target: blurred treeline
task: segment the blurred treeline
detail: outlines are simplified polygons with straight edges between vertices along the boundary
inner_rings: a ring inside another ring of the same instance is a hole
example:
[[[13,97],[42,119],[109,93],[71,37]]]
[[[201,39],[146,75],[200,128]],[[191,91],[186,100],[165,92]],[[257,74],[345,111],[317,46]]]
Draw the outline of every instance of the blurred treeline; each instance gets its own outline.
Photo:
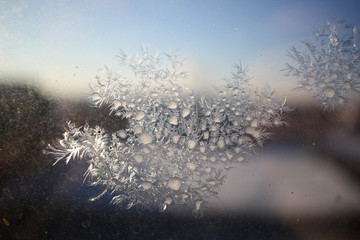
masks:
[[[104,128],[108,132],[112,132],[124,128],[126,124],[126,120],[122,120],[118,117],[109,114],[110,110],[105,107],[99,109],[92,106],[86,101],[69,101],[62,99],[50,98],[45,98],[36,87],[30,85],[17,83],[11,84],[4,83],[0,85],[0,157],[1,161],[0,170],[0,183],[4,183],[9,178],[14,175],[19,175],[19,171],[29,170],[35,168],[40,168],[50,163],[40,159],[45,159],[46,148],[48,144],[54,143],[57,138],[60,138],[67,121],[72,121],[78,126],[83,126],[85,122],[92,126],[98,125]]]
[[[39,229],[47,226],[36,226],[43,223],[52,223],[53,218],[58,218],[62,208],[69,216],[80,207],[81,201],[89,197],[86,193],[82,196],[73,196],[84,191],[82,184],[82,176],[87,167],[85,161],[68,164],[60,163],[54,168],[52,156],[47,153],[47,145],[55,143],[57,138],[61,138],[67,121],[72,121],[78,126],[82,126],[86,123],[93,127],[97,125],[104,127],[108,133],[125,127],[126,121],[109,114],[107,107],[99,109],[92,106],[85,100],[81,101],[72,101],[56,98],[47,98],[43,96],[38,88],[32,85],[16,83],[1,83],[0,88],[0,220],[3,218],[11,224],[7,227],[4,223],[0,222],[0,239],[40,239],[38,234]],[[66,220],[63,224],[70,225],[71,217],[62,217]],[[70,204],[64,209],[64,205]]]

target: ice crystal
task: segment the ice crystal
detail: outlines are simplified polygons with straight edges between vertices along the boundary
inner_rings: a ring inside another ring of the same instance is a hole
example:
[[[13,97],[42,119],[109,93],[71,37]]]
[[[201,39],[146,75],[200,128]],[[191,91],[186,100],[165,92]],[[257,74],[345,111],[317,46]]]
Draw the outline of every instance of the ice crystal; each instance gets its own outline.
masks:
[[[306,51],[300,53],[293,45],[287,55],[295,61],[293,65],[287,64],[286,68],[288,76],[294,76],[298,78],[298,82],[300,86],[295,89],[309,91],[313,97],[317,99],[322,106],[324,110],[332,110],[349,102],[351,94],[356,93],[358,94],[360,89],[360,48],[359,50],[360,40],[356,26],[346,25],[340,21],[329,22],[325,25],[320,27],[314,34],[315,39],[302,41],[306,47]]]
[[[276,93],[268,85],[260,92],[251,90],[246,72],[240,64],[235,65],[231,77],[226,79],[225,86],[212,95],[200,97],[184,86],[183,81],[188,75],[182,70],[183,59],[173,53],[165,54],[167,61],[163,64],[158,54],[152,55],[144,46],[142,52],[134,57],[130,57],[122,51],[118,56],[121,64],[126,65],[135,73],[135,79],[130,80],[106,67],[102,77],[97,76],[97,83],[91,87],[90,102],[97,106],[110,105],[112,113],[129,121],[128,128],[107,135],[100,127],[91,128],[87,125],[79,128],[69,121],[63,138],[55,145],[50,147],[50,151],[55,157],[55,163],[63,159],[67,162],[74,159],[87,159],[89,166],[84,176],[86,181],[93,186],[101,186],[105,190],[90,200],[95,200],[107,193],[112,195],[111,203],[127,208],[134,206],[147,207],[158,207],[162,212],[174,204],[186,204],[194,207],[194,216],[202,216],[201,208],[209,197],[216,195],[225,181],[225,172],[251,155],[256,147],[261,145],[270,134],[266,130],[283,123],[283,113],[287,110],[284,99],[277,98]]]

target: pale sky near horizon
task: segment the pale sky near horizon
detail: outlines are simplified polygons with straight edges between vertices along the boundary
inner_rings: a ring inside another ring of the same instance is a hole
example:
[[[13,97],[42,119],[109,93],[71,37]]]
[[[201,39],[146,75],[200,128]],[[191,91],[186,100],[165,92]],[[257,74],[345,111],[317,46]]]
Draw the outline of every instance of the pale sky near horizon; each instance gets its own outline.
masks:
[[[66,0],[57,1],[53,0],[0,0],[0,75],[18,78],[26,78],[43,87],[52,94],[71,97],[76,96],[83,97],[89,82],[93,82],[95,76],[104,65],[110,65],[115,70],[121,70],[115,56],[121,49],[130,54],[135,54],[144,43],[151,51],[167,52],[172,49],[185,58],[184,69],[189,73],[189,80],[194,86],[201,87],[221,84],[221,79],[229,75],[233,64],[241,61],[243,66],[247,66],[254,85],[261,87],[266,82],[286,93],[296,86],[296,79],[285,77],[281,70],[289,59],[285,55],[291,45],[301,46],[301,40],[311,37],[312,33],[332,18],[344,19],[348,23],[360,26],[360,0],[325,1],[307,0],[298,1],[290,0],[214,1],[177,1],[173,0],[141,1],[90,0],[86,1]]]

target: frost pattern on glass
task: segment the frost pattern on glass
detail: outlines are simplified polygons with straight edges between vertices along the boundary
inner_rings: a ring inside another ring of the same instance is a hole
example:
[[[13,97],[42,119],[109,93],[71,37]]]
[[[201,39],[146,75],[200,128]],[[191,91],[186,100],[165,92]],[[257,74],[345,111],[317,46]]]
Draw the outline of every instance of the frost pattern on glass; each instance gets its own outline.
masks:
[[[69,121],[63,137],[54,145],[48,147],[56,159],[54,164],[64,159],[67,164],[70,160],[83,158],[88,160],[89,166],[84,176],[85,180],[92,186],[102,186],[103,191],[90,200],[95,200],[106,194],[111,194],[112,198],[111,203],[127,208],[135,206],[144,207],[156,207],[163,211],[175,204],[185,204],[194,208],[194,217],[202,216],[201,207],[206,204],[206,199],[217,194],[225,180],[225,172],[237,163],[244,161],[253,153],[255,148],[262,145],[263,141],[269,137],[268,129],[284,124],[283,113],[288,110],[285,105],[285,99],[279,99],[268,84],[261,92],[250,90],[249,78],[240,64],[235,65],[230,78],[225,79],[226,84],[223,88],[216,90],[216,94],[204,97],[200,97],[184,86],[183,81],[188,75],[182,70],[183,59],[170,51],[164,64],[157,53],[152,55],[144,46],[141,52],[132,57],[121,51],[118,56],[121,64],[128,66],[135,73],[135,79],[128,79],[108,68],[104,68],[104,75],[96,77],[97,81],[91,88],[90,101],[97,106],[110,105],[112,113],[122,118],[128,118],[129,124],[127,128],[108,135],[99,127],[92,128],[88,126],[77,127]]]
[[[294,90],[304,90],[310,92],[312,96],[318,100],[324,110],[333,110],[344,105],[350,101],[350,96],[355,93],[358,94],[360,89],[360,78],[359,74],[360,68],[360,48],[359,50],[360,40],[356,26],[347,25],[340,21],[334,21],[334,23],[330,22],[325,25],[320,27],[314,34],[315,39],[306,40],[302,41],[306,48],[305,52],[300,53],[293,45],[287,55],[294,60],[294,65],[286,64],[287,76],[294,76],[298,78],[299,86]]]

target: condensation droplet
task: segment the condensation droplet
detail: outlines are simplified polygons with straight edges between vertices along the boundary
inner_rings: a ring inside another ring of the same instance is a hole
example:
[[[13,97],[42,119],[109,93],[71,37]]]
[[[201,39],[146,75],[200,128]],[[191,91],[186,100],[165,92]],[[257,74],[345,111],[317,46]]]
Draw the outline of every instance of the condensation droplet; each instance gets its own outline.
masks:
[[[169,150],[167,153],[168,158],[169,157],[173,157],[175,154],[173,150]]]
[[[339,96],[337,99],[339,104],[344,104],[345,101],[343,97]]]
[[[143,129],[141,126],[137,126],[137,128],[136,126],[134,130],[135,134],[139,134],[142,133]]]
[[[207,140],[209,137],[209,133],[207,130],[205,133],[204,131],[203,138],[205,140]]]
[[[277,126],[281,124],[281,121],[277,118],[276,117],[273,121],[274,125]]]
[[[239,89],[236,87],[234,87],[233,90],[233,94],[238,94],[239,93]]]
[[[263,117],[260,119],[260,123],[263,125],[267,125],[267,121],[265,117]]]
[[[179,178],[175,177],[171,178],[170,178],[168,182],[168,188],[169,188],[176,191],[180,189],[181,185],[181,180]]]
[[[230,160],[233,158],[233,153],[232,155],[230,151],[227,151],[226,154],[227,159]]]
[[[173,201],[171,197],[166,197],[165,202],[164,203],[168,205],[170,205],[172,202]]]
[[[159,140],[161,138],[161,134],[159,133],[155,133],[155,138]]]
[[[141,183],[141,185],[144,190],[148,190],[152,187],[152,183],[148,181],[145,181]]]
[[[188,162],[187,165],[187,169],[191,170],[189,171],[194,171],[196,169],[196,165],[194,163]]]
[[[142,155],[138,154],[137,154],[133,156],[135,157],[134,158],[135,162],[140,163],[142,163],[144,158]]]
[[[327,87],[324,91],[324,95],[328,98],[333,98],[335,93],[334,89],[330,87],[328,89]]]
[[[190,113],[190,109],[185,107],[186,108],[183,108],[181,116],[184,118],[188,116]]]
[[[145,117],[145,112],[143,111],[139,111],[136,116],[135,119],[135,120],[139,121]]]
[[[172,101],[168,104],[168,108],[171,109],[176,109],[177,107],[177,103],[173,101]]]
[[[225,142],[221,139],[217,142],[217,146],[221,149],[223,149],[225,145]]]
[[[191,149],[195,148],[196,144],[196,141],[194,140],[189,140],[187,143],[188,148]]]
[[[254,118],[251,122],[250,126],[254,128],[258,127],[258,119],[256,118]]]
[[[178,117],[174,115],[175,116],[173,116],[169,119],[169,123],[173,125],[178,125]]]
[[[134,102],[130,102],[128,105],[129,108],[134,108],[136,106]]]
[[[179,139],[179,137],[180,136],[176,135],[172,137],[172,140],[175,144],[178,143]]]
[[[214,117],[214,122],[216,123],[220,123],[221,121],[220,117],[219,116],[215,116],[217,117]]]
[[[140,141],[144,144],[150,144],[152,142],[152,138],[151,135],[150,135],[146,133],[142,134],[140,137]]]
[[[126,85],[122,85],[120,89],[122,90],[120,91],[126,91],[127,89]]]
[[[125,139],[127,136],[126,132],[123,130],[122,130],[118,132],[118,136],[123,139]]]
[[[120,101],[116,99],[115,101],[114,99],[113,105],[114,109],[116,109],[120,107],[121,106],[121,102]]]
[[[217,129],[218,129],[216,125],[211,125],[210,128],[211,131],[217,131]]]
[[[151,152],[151,150],[149,148],[145,147],[143,149],[143,153],[146,154],[150,154]]]

